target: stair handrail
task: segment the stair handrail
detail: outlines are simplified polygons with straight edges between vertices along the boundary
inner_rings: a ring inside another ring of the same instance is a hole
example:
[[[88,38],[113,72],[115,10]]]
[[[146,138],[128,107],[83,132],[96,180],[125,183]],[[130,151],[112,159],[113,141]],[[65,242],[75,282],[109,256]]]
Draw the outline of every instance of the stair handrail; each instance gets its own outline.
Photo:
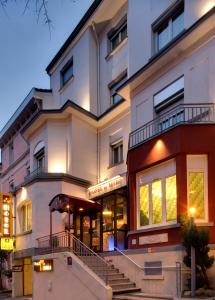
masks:
[[[116,247],[114,247],[115,250],[126,258],[130,261],[137,267],[141,270],[144,270],[145,268],[146,267],[142,267],[133,260],[127,255],[121,251],[121,250]]]
[[[70,249],[72,253],[73,253],[78,256],[80,260],[88,266],[100,279],[104,282],[107,287],[108,283],[108,267],[110,266],[107,261],[91,249],[72,234],[71,235],[72,241],[72,245]],[[102,264],[97,266],[102,266],[103,269],[101,269],[102,273],[103,274],[100,274],[99,269],[94,268],[93,266],[89,264],[82,258],[86,257],[96,257]],[[76,250],[74,246],[74,242],[78,245],[79,245],[83,248],[78,249],[79,251]]]

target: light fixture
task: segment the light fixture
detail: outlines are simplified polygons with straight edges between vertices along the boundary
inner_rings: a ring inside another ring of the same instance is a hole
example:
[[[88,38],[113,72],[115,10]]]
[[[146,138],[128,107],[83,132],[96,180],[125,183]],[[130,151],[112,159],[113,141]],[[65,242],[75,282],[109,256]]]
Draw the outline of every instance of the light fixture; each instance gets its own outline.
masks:
[[[83,211],[84,209],[83,208],[79,208],[79,211]]]
[[[105,216],[111,216],[112,215],[112,211],[110,211],[106,209],[101,213]]]
[[[194,207],[190,207],[189,210],[190,216],[193,217],[194,217],[194,216],[196,212],[196,208]]]

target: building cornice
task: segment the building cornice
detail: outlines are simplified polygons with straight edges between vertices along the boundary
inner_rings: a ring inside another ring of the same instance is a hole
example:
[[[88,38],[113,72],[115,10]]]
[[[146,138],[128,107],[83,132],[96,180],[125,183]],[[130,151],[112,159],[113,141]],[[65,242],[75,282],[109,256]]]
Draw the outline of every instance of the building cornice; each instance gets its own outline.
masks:
[[[90,181],[80,178],[64,173],[47,173],[43,172],[45,173],[34,174],[36,175],[31,176],[31,174],[25,178],[24,182],[20,185],[16,187],[14,192],[16,193],[22,188],[33,184],[37,182],[52,182],[61,181],[66,182],[80,186],[86,188],[90,187],[92,184]]]

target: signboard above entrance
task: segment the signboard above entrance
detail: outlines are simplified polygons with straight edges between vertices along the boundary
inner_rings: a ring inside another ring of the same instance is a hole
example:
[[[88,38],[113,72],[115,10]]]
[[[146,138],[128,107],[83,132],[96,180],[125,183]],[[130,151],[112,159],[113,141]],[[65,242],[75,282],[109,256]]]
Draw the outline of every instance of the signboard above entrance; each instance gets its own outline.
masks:
[[[119,175],[110,179],[88,188],[88,192],[89,198],[90,199],[97,197],[101,195],[109,192],[122,187],[126,185],[126,178]]]

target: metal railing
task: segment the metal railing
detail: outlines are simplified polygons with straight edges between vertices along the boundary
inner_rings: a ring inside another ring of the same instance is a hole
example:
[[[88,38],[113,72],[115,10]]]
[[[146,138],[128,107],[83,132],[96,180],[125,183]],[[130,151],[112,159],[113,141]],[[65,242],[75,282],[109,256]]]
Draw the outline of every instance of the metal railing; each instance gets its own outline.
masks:
[[[116,247],[114,247],[115,251],[122,257],[129,262],[131,267],[128,268],[128,265],[124,263],[125,267],[125,268],[129,269],[129,273],[132,278],[132,280],[136,282],[136,283],[143,278],[143,274],[144,274],[148,271],[149,271],[153,273],[158,271],[162,273],[164,272],[166,273],[170,273],[171,271],[171,277],[175,275],[175,285],[176,289],[175,293],[177,297],[181,298],[183,288],[182,283],[182,266],[180,262],[176,262],[175,265],[170,266],[166,265],[156,266],[142,266],[137,263],[130,257]],[[121,260],[120,265],[124,264]],[[133,268],[133,273],[132,271]]]
[[[181,104],[170,110],[162,114],[158,117],[147,123],[134,131],[130,133],[129,140],[129,149],[135,147],[160,134],[171,129],[172,128],[181,124],[203,124],[214,123],[214,104]]]
[[[25,181],[31,180],[32,179],[42,174],[43,174],[47,173],[45,172],[45,168],[43,167],[39,167],[41,168],[38,168],[34,170],[26,176],[25,175],[25,179],[24,177]]]
[[[69,251],[73,253],[85,264],[95,273],[100,277],[107,286],[108,282],[108,274],[112,267],[103,258],[88,247],[78,239],[72,234],[69,235],[68,232],[61,232],[51,235],[53,236],[45,236],[37,239],[38,245],[37,254],[45,254],[58,252]]]

